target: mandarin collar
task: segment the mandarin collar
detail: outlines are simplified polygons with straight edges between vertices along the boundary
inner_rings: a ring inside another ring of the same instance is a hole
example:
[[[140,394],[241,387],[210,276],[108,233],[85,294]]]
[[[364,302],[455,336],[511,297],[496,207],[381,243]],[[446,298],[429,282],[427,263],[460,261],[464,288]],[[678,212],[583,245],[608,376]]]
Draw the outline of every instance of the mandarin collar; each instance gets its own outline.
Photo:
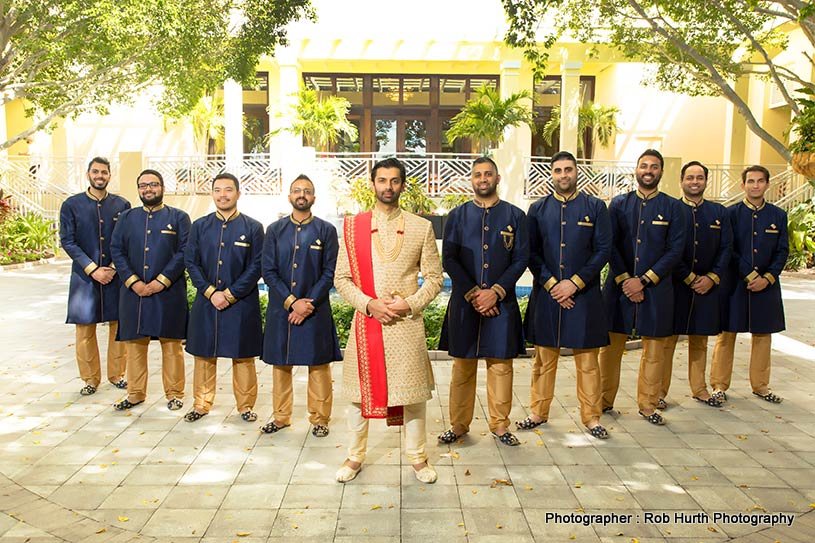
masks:
[[[289,218],[292,223],[298,226],[302,226],[311,223],[314,219],[314,218],[313,214],[310,214],[307,218],[302,221],[298,221],[294,219],[293,214],[288,216],[290,217]]]
[[[147,212],[155,212],[164,209],[165,205],[163,202],[162,203],[156,206],[150,207],[146,206],[142,206],[142,209]]]
[[[685,204],[691,207],[697,208],[701,206],[705,201],[703,197],[698,204],[687,198],[683,195],[680,200]]]
[[[492,204],[488,206],[484,205],[476,199],[475,198],[472,200],[476,207],[477,207],[481,209],[491,209],[497,206],[501,203],[501,199],[499,198]]]
[[[579,192],[579,190],[575,190],[569,197],[565,197],[560,194],[556,191],[553,191],[553,195],[558,201],[563,202],[568,202],[574,200],[577,196]]]
[[[401,216],[402,210],[398,207],[388,213],[382,211],[377,208],[374,208],[373,213],[374,217],[378,219],[385,219],[386,221],[390,221],[395,219]]]
[[[216,218],[217,218],[223,222],[229,222],[237,218],[240,214],[240,212],[236,209],[228,218],[224,216],[221,212],[216,210],[215,214]]]
[[[96,202],[100,202],[106,200],[110,193],[106,189],[104,196],[101,198],[97,198],[90,192],[90,188],[86,189],[85,194],[88,198]]]
[[[647,201],[656,197],[659,193],[659,189],[655,190],[654,192],[647,196],[641,193],[639,189],[636,189],[635,192],[637,197],[643,200]]]
[[[742,201],[744,205],[748,207],[748,209],[752,210],[753,211],[759,211],[765,207],[766,203],[766,199],[763,199],[762,204],[759,206],[755,206],[745,197]]]

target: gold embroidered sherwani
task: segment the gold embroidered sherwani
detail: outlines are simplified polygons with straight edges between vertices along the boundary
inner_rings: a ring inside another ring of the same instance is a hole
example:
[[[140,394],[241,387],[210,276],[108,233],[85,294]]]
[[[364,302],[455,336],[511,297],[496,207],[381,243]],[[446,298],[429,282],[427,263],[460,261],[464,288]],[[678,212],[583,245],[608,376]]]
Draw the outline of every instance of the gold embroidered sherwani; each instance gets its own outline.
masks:
[[[372,229],[378,230],[372,234],[372,256],[377,298],[387,298],[397,294],[402,296],[412,309],[409,315],[383,327],[388,393],[388,407],[413,404],[431,399],[434,381],[427,350],[422,311],[439,293],[443,280],[441,263],[431,223],[425,219],[398,209],[388,214],[373,210]],[[365,313],[368,302],[372,299],[355,286],[352,279],[346,244],[344,240],[340,247],[335,276],[335,287],[342,297],[354,306],[357,311]],[[355,329],[352,325],[343,363],[343,394],[347,400],[357,403],[361,402]],[[424,280],[420,288],[417,279],[420,271]]]

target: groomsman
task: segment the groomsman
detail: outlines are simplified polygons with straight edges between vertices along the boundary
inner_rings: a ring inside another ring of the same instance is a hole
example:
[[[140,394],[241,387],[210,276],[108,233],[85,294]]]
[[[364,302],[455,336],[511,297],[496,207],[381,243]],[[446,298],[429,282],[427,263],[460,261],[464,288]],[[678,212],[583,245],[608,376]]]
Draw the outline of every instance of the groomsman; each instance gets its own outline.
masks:
[[[177,410],[183,407],[185,376],[182,342],[186,335],[187,313],[186,286],[184,275],[184,252],[190,228],[190,217],[183,211],[163,204],[164,183],[160,172],[148,169],[141,172],[136,180],[142,207],[130,209],[121,215],[113,234],[111,251],[116,268],[122,279],[119,303],[119,321],[118,340],[126,342],[128,397],[113,405],[116,410],[126,410],[144,402],[146,398],[148,374],[147,359],[149,341],[153,338],[159,338],[162,351],[162,376],[168,410]]]
[[[637,402],[640,415],[652,424],[662,425],[666,423],[656,407],[664,409],[665,404],[658,404],[666,339],[673,334],[673,286],[670,275],[681,258],[684,247],[685,233],[684,218],[679,201],[657,190],[664,168],[663,156],[657,151],[649,148],[639,157],[636,170],[637,189],[614,198],[609,207],[613,240],[610,268],[603,291],[603,298],[610,321],[609,345],[601,349],[599,356],[603,394],[603,412],[612,410],[619,385],[621,361],[628,335],[641,336],[642,349],[637,390]]]
[[[76,358],[80,376],[84,384],[79,394],[88,396],[95,393],[101,382],[101,365],[96,333],[97,323],[107,322],[109,326],[107,358],[107,380],[116,387],[122,389],[128,387],[125,378],[125,345],[115,340],[118,328],[118,308],[120,283],[111,256],[110,246],[113,229],[121,213],[131,207],[130,203],[122,197],[108,193],[107,188],[111,178],[110,161],[101,157],[95,157],[89,163],[87,173],[89,188],[84,192],[70,197],[62,204],[60,212],[60,236],[61,246],[73,261],[70,280],[67,317],[66,322],[76,324]]]
[[[254,358],[261,354],[262,332],[258,287],[260,275],[263,240],[263,228],[260,222],[239,212],[237,207],[240,196],[240,181],[230,173],[219,173],[212,182],[212,195],[217,211],[195,221],[192,225],[189,240],[185,250],[185,262],[191,281],[197,292],[191,311],[186,351],[194,356],[194,408],[183,417],[188,422],[195,422],[210,412],[215,396],[218,357],[232,358],[233,393],[238,411],[244,421],[252,422],[258,419],[253,409],[257,398],[257,377]]]
[[[445,229],[442,251],[442,264],[452,281],[452,291],[441,333],[439,349],[446,350],[453,359],[449,406],[451,427],[437,438],[441,443],[452,443],[469,431],[474,412],[478,359],[485,358],[487,368],[487,397],[490,432],[505,445],[515,446],[521,443],[508,429],[512,398],[513,358],[525,352],[522,322],[515,292],[516,283],[527,267],[529,250],[526,218],[522,210],[498,198],[497,189],[500,178],[495,162],[487,157],[480,157],[473,162],[471,177],[475,200],[455,208],[450,214]]]
[[[708,168],[696,160],[684,165],[681,170],[682,210],[686,227],[686,239],[684,253],[673,274],[674,298],[674,335],[667,339],[661,391],[659,397],[664,402],[670,386],[674,353],[679,334],[687,335],[689,354],[688,377],[693,398],[712,407],[720,407],[722,403],[708,392],[705,377],[708,337],[720,333],[720,283],[729,265],[732,240],[730,223],[723,205],[703,199],[708,177]]]
[[[530,415],[515,425],[522,430],[530,430],[548,421],[550,405],[554,397],[555,379],[561,346],[573,349],[577,375],[577,394],[582,422],[594,437],[606,440],[610,435],[600,423],[601,409],[601,390],[598,357],[599,348],[608,344],[608,327],[604,312],[600,284],[600,272],[610,258],[612,237],[608,209],[599,198],[577,191],[577,161],[571,153],[562,151],[551,158],[553,193],[534,203],[529,210],[530,253],[529,268],[533,275],[533,288],[526,314],[526,338],[536,346],[532,372]]]
[[[726,401],[731,379],[736,333],[749,332],[752,337],[749,377],[753,394],[771,403],[780,403],[783,399],[769,389],[771,362],[771,334],[785,330],[785,321],[779,277],[785,266],[788,254],[787,214],[781,209],[765,201],[764,197],[769,185],[770,174],[766,168],[757,165],[746,168],[742,173],[742,187],[746,196],[743,201],[728,208],[727,212],[733,229],[733,247],[727,291],[723,294],[724,318],[722,325],[723,332],[719,335],[714,351],[711,372],[711,384],[718,399]]]
[[[264,246],[262,272],[269,291],[263,351],[263,361],[273,366],[273,420],[262,427],[263,433],[274,433],[291,425],[293,401],[292,373],[295,366],[308,367],[308,383],[307,404],[314,437],[324,437],[328,435],[333,402],[333,391],[330,362],[342,359],[328,294],[333,284],[339,248],[337,231],[333,225],[313,215],[310,210],[315,201],[315,186],[307,176],[299,175],[291,185],[289,199],[293,213],[269,225]]]

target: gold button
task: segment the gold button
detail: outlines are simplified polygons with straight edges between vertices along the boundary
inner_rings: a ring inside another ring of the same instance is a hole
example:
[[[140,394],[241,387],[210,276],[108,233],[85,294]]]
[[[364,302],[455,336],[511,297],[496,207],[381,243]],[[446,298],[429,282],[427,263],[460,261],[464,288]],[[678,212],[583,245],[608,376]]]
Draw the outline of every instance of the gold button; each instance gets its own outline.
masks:
[[[561,223],[562,225],[566,225],[566,221],[562,221]]]
[[[757,218],[757,214],[755,214],[754,213],[753,218]]]
[[[694,244],[697,245],[700,243],[698,241],[694,241]]]
[[[145,252],[149,251],[149,247],[145,247]]]
[[[148,229],[147,232],[147,234],[151,234],[151,230]]]
[[[643,224],[644,224],[644,220],[641,220],[640,223]]]
[[[637,257],[635,257],[635,261],[638,262],[639,262],[640,259]]]
[[[294,269],[298,268],[298,264],[296,263],[294,263],[293,266],[293,268],[296,268]]]
[[[756,249],[753,250],[754,253],[758,253],[758,250]]]
[[[223,264],[222,260],[219,260],[218,263],[218,265],[222,265]]]
[[[487,288],[487,284],[486,283],[482,283],[481,287],[485,289]]]
[[[489,269],[489,265],[488,263],[484,263],[483,266],[483,268],[487,269],[488,267]]]
[[[295,249],[299,249],[301,247],[299,245],[295,245]]]
[[[566,203],[562,204],[562,208],[566,208],[568,206],[565,204]]]
[[[646,204],[644,201],[642,204],[642,207],[645,207],[646,205]]]
[[[146,270],[150,268],[149,267],[148,265],[144,265],[144,269]]]
[[[565,265],[563,264],[561,264],[560,267],[561,269],[565,269]]]
[[[106,239],[104,237],[100,237],[100,240],[103,241]]]
[[[105,221],[102,219],[100,219],[99,222],[102,223]]]
[[[292,284],[291,282],[292,287],[295,287],[297,283],[295,282],[297,281],[292,281]]]
[[[757,232],[754,232],[753,235],[756,236],[757,236]]]
[[[490,211],[490,210],[488,207],[486,210],[487,215],[489,213]]]
[[[106,254],[102,253],[101,256],[102,258],[106,257]]]
[[[220,244],[221,247],[224,247],[224,243],[222,241]]]
[[[97,207],[101,207],[101,203],[97,203]]]
[[[641,239],[637,239],[637,242],[638,244],[641,243]]]
[[[561,243],[560,246],[562,247],[566,247],[566,243]]]
[[[297,231],[300,232],[301,231],[301,227],[297,227]]]
[[[754,267],[754,271],[755,269],[757,272],[758,268],[759,267]]]
[[[218,281],[217,281],[219,284],[222,283],[222,280],[218,279]]]
[[[483,247],[484,250],[488,250],[488,246],[489,248],[488,244],[484,244]]]
[[[148,215],[148,219],[152,219],[154,217],[152,215]]]
[[[489,230],[489,226],[484,226],[484,230],[487,231]]]

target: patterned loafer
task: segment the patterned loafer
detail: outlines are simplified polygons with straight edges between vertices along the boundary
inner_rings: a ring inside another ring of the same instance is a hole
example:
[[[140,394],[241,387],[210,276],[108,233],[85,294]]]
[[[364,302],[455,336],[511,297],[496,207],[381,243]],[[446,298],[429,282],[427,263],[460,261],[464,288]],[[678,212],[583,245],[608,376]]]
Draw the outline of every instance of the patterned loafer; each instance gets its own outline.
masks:
[[[529,416],[524,419],[520,421],[516,421],[515,424],[518,430],[531,430],[549,421],[545,419],[537,422],[533,420]]]
[[[439,443],[446,444],[451,444],[455,442],[465,434],[458,435],[451,429],[449,429],[444,432],[438,436]]]
[[[521,444],[518,438],[508,431],[506,431],[503,435],[499,435],[494,432],[493,431],[492,435],[505,445],[510,446],[517,446]]]
[[[119,389],[126,389],[128,384],[126,380],[122,378],[117,381],[111,383],[113,386]]]
[[[182,408],[183,406],[183,402],[176,398],[172,398],[174,399],[169,400],[167,404],[167,409],[173,411],[178,410]]]
[[[721,390],[717,390],[713,392],[712,397],[716,398],[720,403],[723,403],[727,401],[727,396],[725,392]]]
[[[126,398],[121,401],[117,403],[113,404],[114,409],[119,411],[128,410],[140,404],[144,403],[144,400],[138,402],[134,402],[128,401],[130,400]]]
[[[668,409],[668,405],[665,399],[660,398],[657,403],[657,409],[662,410]]]
[[[708,399],[702,399],[694,396],[693,399],[697,401],[705,404],[712,407],[717,408],[722,407],[722,403],[715,395],[711,395]]]
[[[276,422],[272,421],[265,425],[260,428],[262,432],[268,434],[272,434],[290,426],[291,425],[278,425]]]
[[[329,435],[329,428],[325,425],[314,425],[311,431],[312,435],[319,438],[325,437]]]
[[[80,395],[85,396],[89,396],[94,394],[97,392],[97,388],[89,384],[86,384],[80,391]]]
[[[598,425],[592,428],[588,428],[590,435],[598,439],[604,440],[609,439],[610,435],[606,429],[602,425]]]
[[[656,411],[650,415],[646,415],[640,411],[638,411],[638,414],[650,423],[656,425],[663,425],[667,422],[665,420],[658,411]]]
[[[242,412],[240,416],[243,421],[249,422],[253,422],[257,420],[257,414],[251,410],[247,410],[247,411]]]
[[[780,397],[769,391],[763,394],[754,391],[753,394],[761,398],[766,401],[771,403],[778,404],[782,402],[783,398]]]
[[[194,422],[199,420],[208,414],[206,413],[201,413],[194,410],[193,410],[189,412],[184,416],[184,420],[187,422]]]

